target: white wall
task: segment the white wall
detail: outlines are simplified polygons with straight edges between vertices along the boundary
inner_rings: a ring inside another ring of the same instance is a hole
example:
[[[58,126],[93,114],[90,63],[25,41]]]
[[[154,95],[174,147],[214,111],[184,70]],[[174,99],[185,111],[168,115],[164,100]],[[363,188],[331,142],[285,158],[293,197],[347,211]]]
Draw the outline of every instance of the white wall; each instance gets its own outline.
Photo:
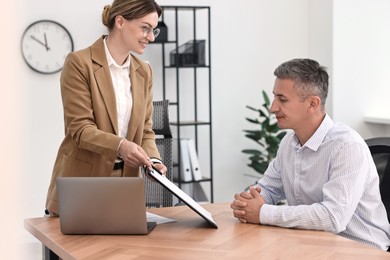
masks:
[[[238,4],[226,5],[234,1],[211,1],[213,9],[212,31],[213,35],[212,43],[213,67],[213,111],[215,196],[215,201],[230,201],[235,193],[246,187],[249,183],[253,183],[255,179],[246,177],[242,174],[256,174],[253,170],[246,166],[248,158],[241,150],[253,147],[258,148],[256,144],[244,137],[243,129],[252,129],[257,126],[246,122],[245,117],[255,117],[254,113],[246,108],[246,104],[259,108],[262,103],[261,89],[265,89],[271,95],[274,81],[273,72],[276,66],[286,60],[296,57],[308,57],[308,51],[308,10],[307,1],[243,1]]]
[[[390,18],[388,14],[390,9],[390,2],[385,0],[362,0],[356,1],[350,0],[334,1],[333,24],[333,56],[334,118],[339,121],[344,121],[357,130],[365,138],[376,136],[390,136],[390,126],[370,124],[363,122],[364,115],[375,115],[390,118],[390,108],[389,104],[390,90],[390,68],[389,64],[390,58]]]
[[[390,3],[384,0],[367,1],[289,0],[268,1],[264,0],[246,0],[237,2],[232,0],[183,0],[179,1],[159,0],[161,5],[209,5],[212,9],[212,71],[214,179],[215,201],[231,201],[234,193],[241,190],[255,180],[244,176],[244,173],[254,173],[246,166],[247,157],[241,153],[242,149],[255,146],[245,138],[242,130],[254,127],[243,119],[254,115],[244,106],[260,106],[262,88],[271,93],[274,79],[272,74],[275,67],[286,60],[297,57],[308,57],[317,59],[334,74],[328,108],[337,120],[343,121],[354,127],[365,136],[389,134],[389,127],[366,125],[361,117],[371,108],[376,111],[386,111],[385,99],[389,94],[386,62],[389,58],[390,40],[388,36]],[[13,68],[14,74],[6,73],[9,83],[0,86],[10,95],[2,95],[2,117],[11,122],[1,128],[2,145],[6,144],[5,161],[14,163],[12,167],[5,168],[2,161],[2,187],[7,184],[5,206],[11,201],[18,213],[19,232],[25,241],[35,241],[21,226],[22,218],[42,216],[47,190],[56,153],[63,136],[63,119],[59,87],[59,74],[45,76],[34,73],[24,64],[18,48],[24,28],[38,19],[52,19],[66,25],[75,40],[75,49],[81,49],[94,42],[105,30],[100,20],[102,7],[111,1],[95,0],[77,1],[73,0],[61,1],[37,0],[23,2],[21,9],[14,7],[18,22],[13,23],[12,37],[15,41],[6,52],[10,58],[0,64]],[[7,23],[12,23],[13,16],[6,17]],[[10,66],[7,61],[13,61],[15,65]],[[11,118],[6,114],[12,110]]]
[[[7,5],[7,11],[0,16],[0,22],[2,25],[2,45],[0,49],[0,75],[1,81],[0,88],[1,92],[0,97],[0,144],[2,149],[0,163],[0,205],[2,214],[0,224],[0,259],[12,259],[6,256],[16,253],[17,255],[20,250],[16,243],[21,240],[22,232],[20,231],[23,224],[21,201],[20,201],[22,189],[21,184],[23,176],[22,177],[21,165],[25,157],[21,152],[22,140],[19,138],[24,132],[21,125],[21,109],[24,105],[21,101],[21,91],[19,81],[18,83],[19,74],[17,73],[20,66],[19,60],[14,58],[19,54],[19,45],[16,45],[14,39],[20,36],[13,27],[7,25],[14,25],[18,23],[17,16],[12,15],[18,12],[19,8],[18,3],[12,2]]]
[[[333,60],[332,50],[333,46],[333,33],[332,29],[333,19],[333,1],[309,1],[309,21],[308,25],[309,29],[309,57],[318,61],[322,65],[327,67],[329,75],[332,79],[333,66],[332,68]],[[326,109],[328,114],[333,115],[333,88],[332,81],[330,81],[328,96],[326,103]]]
[[[280,63],[295,56],[308,56],[308,9],[307,0],[293,1],[243,1],[238,4],[233,0],[195,1],[183,1],[179,4],[188,5],[210,5],[212,14],[212,83],[213,105],[214,189],[215,201],[231,201],[235,192],[239,191],[255,180],[246,178],[243,174],[252,171],[246,166],[247,158],[240,150],[254,145],[243,136],[242,128],[254,127],[245,123],[244,116],[252,116],[244,106],[248,105],[257,106],[261,101],[261,88],[271,92],[273,83],[273,69]],[[21,80],[20,89],[21,93],[20,122],[23,134],[18,136],[22,143],[18,154],[24,154],[19,173],[23,176],[23,191],[18,202],[23,206],[22,217],[42,216],[52,168],[56,153],[63,136],[63,120],[59,86],[59,74],[43,76],[31,71],[23,62],[17,70]],[[88,46],[105,31],[100,19],[102,7],[110,1],[78,1],[72,0],[62,1],[36,0],[34,1],[24,1],[20,21],[15,30],[17,45],[25,27],[38,19],[53,19],[65,25],[72,34],[76,50]],[[158,2],[163,5],[175,5],[177,1],[162,0]],[[22,62],[20,54],[14,55],[18,61]]]
[[[210,5],[212,9],[212,66],[214,145],[215,201],[230,201],[234,193],[247,185],[246,181],[243,177],[246,167],[246,157],[241,154],[241,150],[252,144],[243,137],[242,129],[247,128],[244,117],[250,115],[245,107],[248,104],[256,106],[260,103],[262,88],[271,91],[273,82],[272,70],[281,62],[296,56],[308,56],[307,1],[277,1],[270,3],[266,1],[247,1],[235,6],[234,1],[181,1],[180,4]],[[54,159],[63,135],[63,125],[62,110],[59,89],[59,74],[45,76],[34,73],[22,64],[21,68],[23,97],[25,100],[23,108],[25,134],[28,156],[24,169],[28,194],[22,198],[27,207],[25,209],[27,216],[41,215]],[[45,18],[55,20],[65,25],[72,34],[76,49],[84,48],[91,43],[105,31],[100,21],[101,10],[106,1],[71,1],[56,2],[45,0],[28,2],[24,6],[25,10],[37,10],[33,12],[26,12],[20,23],[19,34],[23,32],[24,27],[36,20]],[[174,4],[174,1],[160,1],[160,4]],[[35,7],[45,6],[44,10]]]

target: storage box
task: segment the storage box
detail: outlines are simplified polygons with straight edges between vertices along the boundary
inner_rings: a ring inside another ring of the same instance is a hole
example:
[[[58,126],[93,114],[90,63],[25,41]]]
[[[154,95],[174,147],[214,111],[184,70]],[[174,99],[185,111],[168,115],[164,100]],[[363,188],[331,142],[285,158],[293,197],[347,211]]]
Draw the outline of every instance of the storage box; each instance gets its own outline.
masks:
[[[178,47],[178,51],[174,50],[170,52],[170,65],[173,66],[183,67],[186,66],[205,66],[205,40],[191,40]]]

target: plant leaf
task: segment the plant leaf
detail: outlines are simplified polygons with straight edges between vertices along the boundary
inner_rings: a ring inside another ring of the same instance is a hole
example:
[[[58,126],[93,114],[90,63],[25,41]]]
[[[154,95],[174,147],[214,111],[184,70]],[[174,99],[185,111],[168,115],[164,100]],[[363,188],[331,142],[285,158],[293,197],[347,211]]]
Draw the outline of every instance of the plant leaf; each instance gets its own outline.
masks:
[[[246,149],[242,150],[243,153],[252,154],[261,154],[262,152],[258,150],[252,149]]]
[[[262,93],[265,104],[267,108],[268,108],[270,104],[270,100],[267,94],[263,89],[262,92]]]
[[[280,130],[278,125],[275,121],[275,116],[270,111],[270,106],[271,102],[266,92],[263,89],[262,92],[264,102],[259,109],[249,106],[246,107],[249,109],[258,112],[258,117],[254,118],[246,118],[247,121],[258,125],[258,128],[253,130],[243,130],[246,134],[244,136],[254,141],[259,145],[261,149],[246,149],[242,150],[243,153],[248,154],[249,160],[250,161],[247,165],[252,168],[261,175],[265,172],[269,164],[276,156],[280,141],[284,137],[287,132],[283,130]]]
[[[281,131],[281,132],[277,134],[277,138],[280,140],[288,133],[285,131]]]
[[[256,119],[246,118],[246,120],[252,123],[258,124],[262,124],[261,123],[256,117]]]
[[[263,174],[267,168],[268,167],[268,163],[264,162],[259,163],[257,162],[251,162],[251,163],[247,165],[251,167],[255,170],[255,171],[261,174]]]
[[[259,109],[255,108],[252,107],[247,105],[246,107],[251,110],[256,111],[260,110]]]
[[[268,128],[266,129],[272,133],[276,133],[280,130],[277,123],[273,123],[275,124],[270,124]]]
[[[259,110],[260,117],[268,118],[266,117],[268,117],[266,113],[265,113],[261,110],[259,108],[258,112]]]

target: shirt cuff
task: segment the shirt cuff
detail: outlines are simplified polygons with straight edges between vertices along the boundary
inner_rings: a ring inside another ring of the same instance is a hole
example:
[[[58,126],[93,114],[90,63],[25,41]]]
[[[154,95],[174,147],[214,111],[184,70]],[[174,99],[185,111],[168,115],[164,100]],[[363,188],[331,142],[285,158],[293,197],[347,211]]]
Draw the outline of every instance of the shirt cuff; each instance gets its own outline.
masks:
[[[274,205],[264,204],[261,207],[259,214],[260,218],[260,224],[269,225],[273,225],[274,223],[274,217],[276,213],[276,207],[278,207]]]
[[[160,159],[154,158],[150,158],[150,161],[154,164],[162,164],[162,161]]]
[[[120,142],[117,148],[117,157],[121,159],[123,159],[119,153],[120,152],[118,152],[121,145],[125,139],[123,138],[124,139],[120,140]]]

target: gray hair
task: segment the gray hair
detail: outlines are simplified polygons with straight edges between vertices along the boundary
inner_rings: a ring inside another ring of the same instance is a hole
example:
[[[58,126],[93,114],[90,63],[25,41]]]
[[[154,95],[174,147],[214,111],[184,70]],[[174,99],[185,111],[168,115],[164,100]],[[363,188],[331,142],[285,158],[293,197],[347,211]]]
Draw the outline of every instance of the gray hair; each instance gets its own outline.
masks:
[[[320,65],[317,61],[309,59],[294,59],[289,61],[285,62],[280,65],[275,69],[274,74],[277,78],[282,79],[289,79],[294,81],[294,86],[297,90],[301,98],[301,101],[304,101],[308,96],[313,95],[319,96],[321,100],[321,105],[324,107],[328,93],[329,78],[326,67]]]

